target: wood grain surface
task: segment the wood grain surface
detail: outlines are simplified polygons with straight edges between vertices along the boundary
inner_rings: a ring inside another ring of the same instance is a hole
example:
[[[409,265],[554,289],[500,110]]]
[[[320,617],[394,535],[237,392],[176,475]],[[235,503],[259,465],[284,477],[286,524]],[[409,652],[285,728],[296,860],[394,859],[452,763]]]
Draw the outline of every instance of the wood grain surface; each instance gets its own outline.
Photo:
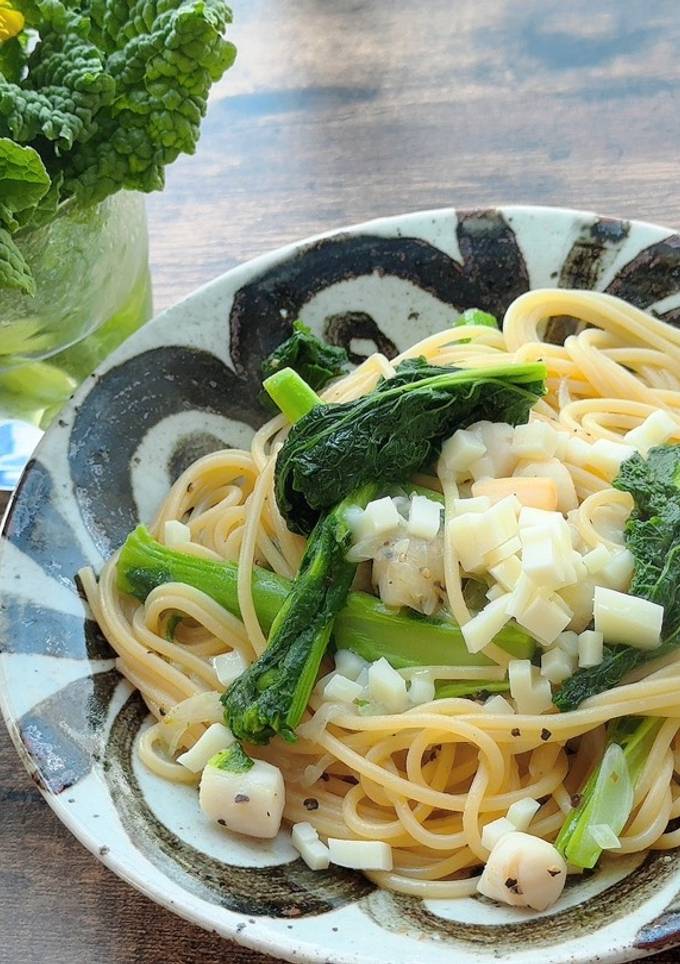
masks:
[[[215,90],[197,155],[180,160],[169,173],[166,191],[148,200],[156,308],[164,308],[234,264],[311,233],[376,216],[445,205],[481,205],[503,202],[567,205],[680,226],[679,153],[680,20],[676,0],[366,0],[233,0],[238,63]],[[56,820],[21,767],[3,729],[0,735],[0,962],[68,964],[217,961],[253,964],[272,960],[201,931],[149,902],[95,861]],[[654,961],[679,961],[680,954],[671,950]]]

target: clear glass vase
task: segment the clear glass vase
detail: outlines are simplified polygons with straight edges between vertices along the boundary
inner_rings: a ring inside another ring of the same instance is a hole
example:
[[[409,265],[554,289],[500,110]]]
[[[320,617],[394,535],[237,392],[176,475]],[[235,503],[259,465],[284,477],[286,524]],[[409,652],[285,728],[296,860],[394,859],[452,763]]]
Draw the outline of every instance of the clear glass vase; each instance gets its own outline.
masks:
[[[151,316],[152,308],[148,255],[148,236],[143,195],[122,191],[96,206],[85,209],[67,203],[55,220],[45,227],[16,238],[36,280],[36,297],[24,296],[13,290],[0,289],[0,488],[3,484],[3,471],[16,475],[21,459],[18,450],[32,444],[39,433],[26,427],[45,428],[75,389],[97,364]],[[17,457],[12,464],[12,450]]]

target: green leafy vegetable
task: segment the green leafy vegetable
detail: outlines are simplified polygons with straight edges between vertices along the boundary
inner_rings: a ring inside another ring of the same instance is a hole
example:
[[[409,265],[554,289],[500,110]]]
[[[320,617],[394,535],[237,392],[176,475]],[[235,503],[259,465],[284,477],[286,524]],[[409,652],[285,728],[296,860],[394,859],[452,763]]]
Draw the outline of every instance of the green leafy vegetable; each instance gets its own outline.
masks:
[[[165,167],[181,154],[194,152],[211,84],[219,79],[235,58],[235,47],[222,37],[232,15],[223,0],[150,0],[142,8],[129,0],[74,0],[23,0],[15,4],[26,17],[26,31],[0,47],[0,172],[0,283],[31,292],[27,266],[17,262],[17,252],[7,235],[23,228],[38,226],[54,215],[59,203],[71,197],[84,204],[99,202],[122,188],[149,191],[163,187]],[[8,158],[7,142],[24,155]],[[12,161],[11,186],[6,195],[8,160]],[[47,207],[40,202],[49,196]]]
[[[299,572],[271,626],[266,649],[232,684],[222,698],[226,721],[237,739],[259,744],[266,743],[277,733],[290,742],[295,739],[295,730],[307,705],[324,654],[328,645],[336,616],[344,605],[357,567],[345,559],[352,542],[352,534],[344,516],[350,506],[364,507],[377,494],[378,486],[369,483],[319,521],[309,539]]]
[[[484,654],[470,654],[457,624],[443,617],[427,617],[405,610],[397,611],[390,609],[374,596],[358,592],[351,592],[335,621],[333,636],[337,647],[349,649],[369,660],[385,657],[395,668],[429,665],[470,665],[482,667],[494,665]],[[146,527],[139,526],[126,538],[117,563],[117,580],[119,589],[143,601],[153,589],[168,582],[180,582],[200,590],[235,616],[240,617],[237,589],[238,569],[236,563],[221,563],[199,558],[165,547],[153,538]],[[291,588],[291,582],[269,571],[254,566],[252,576],[252,593],[257,617],[264,631],[269,631]],[[510,622],[493,641],[517,658],[531,658],[535,644],[521,628]]]
[[[293,323],[293,334],[276,348],[262,363],[261,372],[263,381],[285,368],[290,368],[298,374],[314,392],[318,392],[332,379],[347,372],[349,361],[345,348],[330,345],[324,342],[315,335],[308,326],[298,320]],[[258,398],[266,409],[272,409],[272,403],[267,393],[263,391]]]
[[[526,421],[533,405],[543,393],[546,373],[543,364],[503,364],[493,368],[463,370],[431,366],[421,358],[402,363],[393,379],[382,381],[374,391],[350,403],[316,406],[293,427],[277,459],[275,483],[277,502],[291,530],[308,534],[322,511],[336,504],[357,486],[370,481],[395,483],[434,461],[443,440],[456,430],[481,419],[517,424]]]
[[[234,743],[231,747],[216,754],[208,761],[208,765],[220,770],[224,770],[235,773],[244,773],[251,769],[255,762],[249,757],[238,743]]]
[[[310,386],[291,368],[284,368],[268,377],[263,383],[264,393],[268,398],[293,424],[299,420],[316,406],[324,404],[322,400]]]
[[[510,685],[508,681],[496,681],[481,679],[477,680],[451,681],[436,681],[435,686],[436,699],[455,698],[464,698],[478,699],[485,698],[488,694],[504,693],[509,691]]]
[[[635,785],[663,721],[653,718],[625,717],[611,726],[608,744],[600,764],[590,775],[580,793],[578,806],[568,814],[554,845],[572,865],[582,868],[593,868],[602,852],[597,836],[592,833],[593,828],[605,827],[617,838],[631,815]]]
[[[464,311],[454,322],[453,327],[457,327],[473,325],[479,325],[498,329],[499,325],[495,316],[480,309],[475,308],[471,308]]]
[[[579,670],[565,682],[553,701],[562,711],[574,709],[586,698],[616,686],[626,674],[640,664],[668,653],[680,643],[680,445],[674,444],[652,448],[645,459],[637,453],[622,464],[620,472],[614,483],[615,487],[632,495],[635,506],[625,532],[626,545],[634,556],[635,568],[629,592],[665,607],[661,646],[651,651],[640,650],[627,646],[605,647],[603,662],[596,667]]]

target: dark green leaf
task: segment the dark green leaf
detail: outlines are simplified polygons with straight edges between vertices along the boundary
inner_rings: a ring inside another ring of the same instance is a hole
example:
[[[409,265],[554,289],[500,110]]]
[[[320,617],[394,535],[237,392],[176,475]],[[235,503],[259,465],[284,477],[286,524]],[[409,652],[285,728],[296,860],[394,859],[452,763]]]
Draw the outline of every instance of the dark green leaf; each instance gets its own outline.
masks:
[[[276,348],[261,365],[262,381],[284,368],[292,368],[315,392],[319,392],[331,379],[340,376],[346,372],[349,361],[346,351],[341,347],[333,346],[322,341],[305,325],[300,321],[295,321],[293,325],[293,334]],[[258,399],[267,410],[275,411],[275,407],[266,392],[261,392]]]

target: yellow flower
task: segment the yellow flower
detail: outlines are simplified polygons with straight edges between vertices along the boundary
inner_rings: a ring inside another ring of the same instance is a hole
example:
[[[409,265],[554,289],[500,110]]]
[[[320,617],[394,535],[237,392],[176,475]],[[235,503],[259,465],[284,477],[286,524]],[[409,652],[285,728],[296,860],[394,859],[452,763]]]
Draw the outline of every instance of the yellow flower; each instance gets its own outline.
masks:
[[[9,0],[0,0],[0,44],[9,39],[16,36],[24,28],[24,17],[22,13],[11,8],[9,4]]]

